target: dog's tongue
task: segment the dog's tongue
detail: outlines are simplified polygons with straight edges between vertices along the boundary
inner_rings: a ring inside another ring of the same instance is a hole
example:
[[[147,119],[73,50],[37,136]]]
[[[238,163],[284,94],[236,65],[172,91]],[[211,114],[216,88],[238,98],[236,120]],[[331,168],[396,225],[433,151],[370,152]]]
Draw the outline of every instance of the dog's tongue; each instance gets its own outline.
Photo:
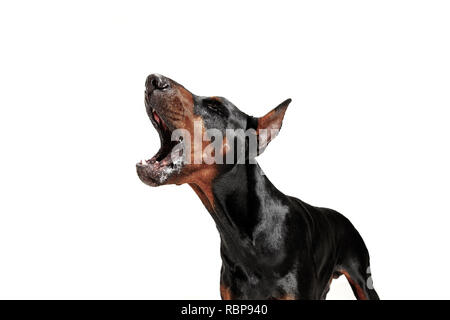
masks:
[[[153,112],[153,116],[155,120],[159,125],[161,120],[160,118],[156,112],[154,110]]]
[[[153,111],[153,114],[155,121],[165,129],[168,129],[165,123],[164,122],[159,116],[156,112],[157,111]]]

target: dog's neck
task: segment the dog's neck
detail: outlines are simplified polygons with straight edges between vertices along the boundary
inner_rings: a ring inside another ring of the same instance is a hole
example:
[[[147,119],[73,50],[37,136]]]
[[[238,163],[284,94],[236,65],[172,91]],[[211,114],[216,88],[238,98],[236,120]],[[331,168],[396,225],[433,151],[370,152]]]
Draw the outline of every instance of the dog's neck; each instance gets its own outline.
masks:
[[[222,255],[231,256],[248,260],[261,260],[261,251],[274,255],[283,241],[280,230],[284,221],[284,216],[287,212],[287,196],[276,189],[264,174],[258,164],[242,164],[235,166],[230,170],[217,176],[212,183],[212,188],[196,185],[191,185],[196,192],[215,221],[221,237],[222,247]],[[212,195],[207,196],[208,192]]]

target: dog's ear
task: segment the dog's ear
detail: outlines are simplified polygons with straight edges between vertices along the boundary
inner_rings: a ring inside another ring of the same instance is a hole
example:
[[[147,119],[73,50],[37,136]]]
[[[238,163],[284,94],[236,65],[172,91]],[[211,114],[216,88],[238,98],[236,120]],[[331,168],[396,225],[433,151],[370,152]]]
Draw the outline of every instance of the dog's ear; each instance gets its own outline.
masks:
[[[258,155],[262,153],[270,142],[275,138],[281,128],[283,119],[288,106],[292,100],[291,99],[287,99],[279,105],[264,116],[259,118],[258,119],[257,131],[258,143]]]

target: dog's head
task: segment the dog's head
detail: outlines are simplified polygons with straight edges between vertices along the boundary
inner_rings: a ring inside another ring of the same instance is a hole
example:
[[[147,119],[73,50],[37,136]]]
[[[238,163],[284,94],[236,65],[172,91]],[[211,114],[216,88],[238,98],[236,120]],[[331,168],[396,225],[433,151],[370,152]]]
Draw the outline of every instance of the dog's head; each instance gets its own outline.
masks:
[[[138,175],[143,182],[152,186],[170,184],[195,183],[199,180],[205,180],[212,179],[223,170],[227,170],[235,164],[251,162],[255,156],[261,153],[267,145],[276,135],[281,126],[286,109],[291,100],[287,100],[261,118],[254,118],[241,111],[228,100],[221,97],[208,97],[196,96],[175,81],[158,74],[152,74],[146,79],[145,103],[147,113],[153,125],[159,134],[161,143],[160,150],[151,159],[143,160],[136,165]]]

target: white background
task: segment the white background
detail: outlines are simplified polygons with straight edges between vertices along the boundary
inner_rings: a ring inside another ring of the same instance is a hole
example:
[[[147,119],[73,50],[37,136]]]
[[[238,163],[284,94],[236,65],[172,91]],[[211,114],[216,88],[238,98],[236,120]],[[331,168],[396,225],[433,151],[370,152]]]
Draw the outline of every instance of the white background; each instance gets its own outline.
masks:
[[[449,298],[449,259],[450,115],[450,4],[445,1],[277,1],[277,5],[258,2],[166,1],[3,1],[0,5],[0,126],[1,140],[0,192],[0,298],[56,298],[219,299],[219,236],[211,218],[189,186],[152,188],[141,183],[134,170],[137,160],[154,155],[160,142],[143,109],[145,76],[156,71],[176,80],[198,95],[223,95],[249,114],[260,116],[288,97],[293,98],[279,136],[259,159],[261,166],[278,189],[314,205],[331,207],[345,214],[360,231],[371,253],[374,285],[382,299]],[[329,298],[353,297],[344,279],[335,280]]]

